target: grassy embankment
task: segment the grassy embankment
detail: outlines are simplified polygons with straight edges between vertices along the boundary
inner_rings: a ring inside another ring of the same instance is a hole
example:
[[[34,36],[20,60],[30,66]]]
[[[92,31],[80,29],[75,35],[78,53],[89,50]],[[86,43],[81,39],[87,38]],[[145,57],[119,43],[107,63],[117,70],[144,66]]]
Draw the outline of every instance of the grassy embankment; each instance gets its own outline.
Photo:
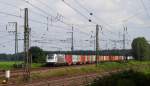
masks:
[[[150,63],[149,61],[143,62],[133,61],[135,62],[131,62],[127,63],[127,67],[131,68],[131,70],[122,72],[117,74],[113,74],[109,76],[102,77],[95,80],[90,86],[149,86],[150,78]]]
[[[129,68],[134,70],[137,71],[144,71],[145,74],[150,73],[150,62],[143,62],[135,61],[131,61],[127,63],[110,62],[102,63],[97,66],[99,67],[94,66],[96,65],[91,65],[80,67],[73,67],[65,68],[61,69],[51,70],[45,73],[40,73],[32,74],[32,78],[34,79],[39,78],[51,77],[64,76],[79,74],[90,73],[102,73],[106,71],[109,71],[121,69],[125,69]]]

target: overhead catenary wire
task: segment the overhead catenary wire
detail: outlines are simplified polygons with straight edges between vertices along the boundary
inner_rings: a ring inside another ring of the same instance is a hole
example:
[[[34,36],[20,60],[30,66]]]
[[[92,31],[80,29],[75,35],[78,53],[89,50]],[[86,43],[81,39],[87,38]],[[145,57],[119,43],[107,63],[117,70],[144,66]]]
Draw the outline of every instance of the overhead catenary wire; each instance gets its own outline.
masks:
[[[85,17],[86,19],[90,19],[87,17],[84,16],[86,15],[83,14],[78,10],[66,2],[64,1],[66,0],[62,0],[65,4],[71,8],[82,16]],[[89,14],[91,13],[87,10],[89,9],[87,9],[83,6],[77,1],[75,2],[78,4],[80,4],[80,7],[84,8],[88,13]],[[117,34],[108,29],[106,30],[112,34],[117,35]],[[103,21],[109,28],[113,28],[111,26]],[[98,17],[94,15],[95,18],[101,20],[103,20]],[[92,23],[96,25],[97,24],[99,23],[97,23],[92,21]],[[92,13],[92,15],[93,15],[93,14]]]
[[[41,4],[42,4],[51,10],[55,11],[49,6],[49,5],[40,0],[35,0],[38,2]],[[56,13],[58,13],[57,11]],[[60,13],[59,12],[59,14],[60,14]]]
[[[47,15],[48,15],[46,18],[50,16],[51,17],[55,18],[56,17],[42,9],[37,6],[36,6],[28,1],[24,0],[21,0],[25,2],[34,8],[41,12],[46,14]],[[67,23],[62,22],[63,21],[57,20],[65,24]]]
[[[150,15],[146,6],[145,5],[143,0],[140,0],[143,7],[148,17],[150,18]]]
[[[112,34],[116,35],[118,34],[108,29],[110,28],[114,28],[111,26],[102,19],[93,14],[92,14],[94,17],[100,21],[101,21],[107,26],[105,27],[109,27],[105,29],[110,32]],[[90,14],[91,12],[85,7],[77,0],[74,1],[82,8]],[[133,18],[143,12],[140,12],[142,11],[138,12],[137,13],[133,15],[128,17],[129,18],[124,19],[123,22],[127,22],[129,19]],[[149,16],[148,10],[145,5],[143,1],[144,0],[140,0],[142,1],[142,4],[148,16]]]
[[[0,4],[2,4],[6,5],[10,7],[19,8],[18,6],[11,4],[1,1],[0,0]],[[20,7],[20,9],[21,9],[21,8]]]
[[[50,9],[52,8],[49,7],[50,6],[40,0],[36,1],[39,2],[44,5],[46,6]],[[66,25],[71,26],[71,24],[68,24],[63,21],[59,21],[62,23]],[[82,31],[77,28],[75,28],[79,30],[79,32],[86,34],[88,34]],[[61,16],[62,14],[59,13]],[[55,12],[57,13],[59,12]],[[63,15],[63,17],[64,17],[64,16]],[[75,26],[76,26],[76,25],[75,24]]]
[[[7,3],[3,2],[0,2],[0,4],[2,4],[12,7],[19,9],[21,11],[24,9],[20,8],[19,7],[12,4]],[[46,18],[48,17],[44,15],[34,11],[30,9],[29,11],[33,13],[42,17]]]
[[[35,19],[32,20],[32,18],[30,21],[34,21],[33,22],[46,25],[47,23],[37,20],[33,20]],[[47,17],[46,15],[45,17]],[[58,26],[60,26],[59,24]],[[33,13],[34,13],[34,12],[33,11]],[[35,12],[35,14],[36,14],[36,13]],[[42,13],[42,15],[43,15],[43,14]],[[62,22],[63,22],[63,21],[62,20]],[[54,24],[54,26],[55,26],[55,25]],[[57,25],[56,24],[56,26],[57,26]],[[76,26],[76,25],[75,24],[75,26]],[[79,29],[79,28],[78,27],[78,29]],[[79,30],[79,32],[80,32],[80,31]],[[84,31],[83,30],[83,32],[84,32]],[[81,31],[81,33],[82,33],[82,32]],[[88,34],[87,33],[87,35],[88,35]]]
[[[3,12],[0,11],[0,14],[2,14],[15,17],[23,19],[23,17],[21,16],[9,13]],[[42,24],[47,25],[47,23],[36,20],[30,18],[29,21],[33,21],[31,22]],[[55,25],[51,25],[54,27],[58,27],[62,28],[64,26]]]
[[[31,6],[39,11],[41,11],[41,12],[46,14],[46,15],[50,16],[54,17],[53,16],[39,7],[34,5],[28,1],[24,0],[21,1],[23,1]]]
[[[19,16],[7,13],[3,13],[3,14],[10,15],[16,17],[22,18],[23,17]],[[42,23],[42,22],[31,19],[30,20],[37,23],[47,24],[46,23]]]
[[[0,42],[0,45],[7,44],[5,43],[10,43],[16,40],[12,39],[10,39],[10,40],[2,42]]]
[[[23,17],[11,14],[3,12],[0,12],[1,13],[5,15],[7,15],[19,18],[23,18]],[[28,20],[36,23],[45,24],[46,25],[48,23],[44,23],[36,20],[30,19]],[[52,26],[54,27],[63,28],[65,27],[54,25]]]
[[[8,35],[4,35],[0,36],[0,38],[4,38],[8,36],[10,36],[10,34],[6,34]]]
[[[47,14],[48,16],[55,17],[53,15],[49,13],[38,7],[34,5],[28,1],[24,0],[21,0],[25,2],[36,9],[42,12],[43,13]],[[68,26],[72,26],[71,25],[66,23],[63,21],[57,20],[64,24]],[[46,24],[47,26],[47,23]],[[81,32],[82,32],[82,31],[81,30]],[[85,32],[84,31],[84,33],[85,33]]]
[[[81,13],[83,12],[81,12],[72,6],[64,0],[61,1],[65,3],[63,4],[65,4],[69,7],[71,8],[76,12],[87,20],[89,21],[89,18],[85,15]],[[92,23],[96,24],[93,22],[92,22]]]

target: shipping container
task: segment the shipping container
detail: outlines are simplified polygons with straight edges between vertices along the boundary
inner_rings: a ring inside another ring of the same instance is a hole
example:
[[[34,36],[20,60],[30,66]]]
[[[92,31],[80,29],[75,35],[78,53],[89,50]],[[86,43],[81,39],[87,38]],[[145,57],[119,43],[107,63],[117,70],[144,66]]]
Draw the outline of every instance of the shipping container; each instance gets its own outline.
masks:
[[[72,58],[73,64],[77,64],[79,59],[78,55],[72,55]]]
[[[91,59],[90,55],[87,55],[86,58],[88,59],[86,61],[89,65],[91,62],[91,61],[90,57]]]
[[[72,63],[72,55],[65,55],[65,60],[68,65],[71,65]]]

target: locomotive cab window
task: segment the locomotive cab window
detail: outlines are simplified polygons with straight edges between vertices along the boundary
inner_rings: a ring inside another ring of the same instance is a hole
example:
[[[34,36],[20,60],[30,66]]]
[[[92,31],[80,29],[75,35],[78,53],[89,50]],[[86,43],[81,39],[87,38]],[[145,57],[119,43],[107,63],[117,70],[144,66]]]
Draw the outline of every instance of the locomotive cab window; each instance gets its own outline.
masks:
[[[53,55],[49,55],[48,58],[49,59],[54,59]]]

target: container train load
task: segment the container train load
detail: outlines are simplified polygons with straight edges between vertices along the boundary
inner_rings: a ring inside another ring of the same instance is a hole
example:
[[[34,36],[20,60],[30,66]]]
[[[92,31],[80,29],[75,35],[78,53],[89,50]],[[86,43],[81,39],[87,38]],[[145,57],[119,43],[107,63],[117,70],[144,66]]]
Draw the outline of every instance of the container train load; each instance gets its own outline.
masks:
[[[79,64],[91,64],[96,62],[96,55],[77,55],[63,54],[48,54],[46,58],[46,63],[50,65],[63,65],[61,64],[67,65],[71,65],[76,64],[74,65]],[[99,55],[97,59],[97,61],[102,62],[106,62],[119,61],[123,61],[125,59],[124,56],[101,56]]]

